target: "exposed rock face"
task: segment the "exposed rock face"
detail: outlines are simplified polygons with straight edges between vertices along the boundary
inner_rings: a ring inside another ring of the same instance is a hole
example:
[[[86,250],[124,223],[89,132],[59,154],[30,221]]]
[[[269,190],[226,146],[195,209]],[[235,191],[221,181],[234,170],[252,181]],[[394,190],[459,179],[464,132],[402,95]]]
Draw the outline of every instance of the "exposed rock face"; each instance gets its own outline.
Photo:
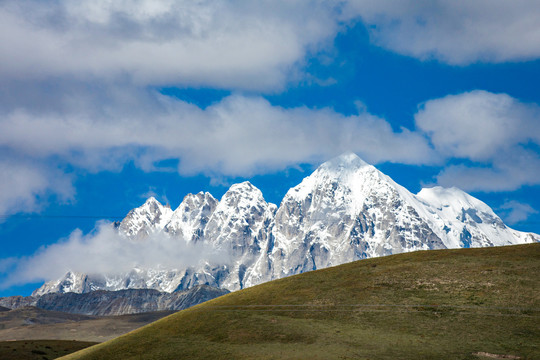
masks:
[[[122,275],[101,274],[93,275],[69,273],[61,279],[49,282],[36,291],[34,295],[69,292],[85,293],[100,289],[111,290],[147,288],[170,292],[203,284],[235,290],[286,276],[360,259],[417,250],[468,247],[497,246],[540,241],[540,235],[520,232],[507,227],[487,205],[458,189],[437,187],[425,189],[414,195],[385,175],[353,154],[345,154],[322,165],[299,185],[289,190],[279,207],[265,201],[261,191],[248,182],[234,185],[227,191],[219,202],[207,193],[186,196],[175,212],[151,198],[139,208],[132,210],[118,227],[119,233],[134,241],[143,241],[151,234],[170,236],[188,243],[204,243],[225,251],[230,255],[229,261],[209,261],[197,268],[189,268],[179,263],[177,268],[172,270],[138,269]]]
[[[165,293],[152,289],[131,289],[115,291],[100,290],[84,293],[51,293],[40,296],[23,297],[19,296],[0,298],[0,305],[13,309],[29,306],[34,306],[41,309],[58,311],[76,314],[101,316],[130,314],[166,310],[181,310],[226,294],[227,290],[201,285],[188,290],[169,293]]]

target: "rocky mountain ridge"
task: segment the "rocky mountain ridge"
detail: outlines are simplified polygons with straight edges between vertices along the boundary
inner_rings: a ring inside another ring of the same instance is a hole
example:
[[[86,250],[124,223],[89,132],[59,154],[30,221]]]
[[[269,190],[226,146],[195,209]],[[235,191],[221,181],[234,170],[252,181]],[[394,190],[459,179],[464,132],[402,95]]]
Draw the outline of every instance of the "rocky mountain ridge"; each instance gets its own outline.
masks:
[[[16,309],[31,306],[46,310],[65,312],[73,314],[103,316],[131,314],[169,310],[181,310],[198,304],[228,293],[227,289],[219,289],[204,285],[199,285],[184,291],[169,293],[160,292],[153,289],[129,289],[114,291],[98,290],[82,293],[69,292],[65,293],[50,293],[39,296],[30,296],[26,297],[16,296],[0,298],[0,305],[9,309]]]
[[[185,243],[204,243],[228,253],[230,258],[226,261],[209,261],[198,267],[187,267],[180,264],[174,269],[138,269],[122,274],[82,274],[68,272],[63,278],[44,284],[34,295],[69,292],[84,293],[97,290],[117,290],[133,288],[148,288],[168,292],[186,289],[202,284],[223,288],[232,291],[286,276],[366,258],[418,250],[470,247],[498,246],[540,241],[540,235],[521,232],[508,228],[489,206],[458,189],[437,187],[424,189],[415,195],[354,154],[348,153],[322,164],[315,172],[287,192],[279,207],[265,201],[261,191],[248,182],[233,185],[218,202],[210,193],[188,194],[174,212],[151,197],[142,206],[131,211],[117,227],[119,234],[135,241],[144,241],[150,234],[168,236]]]

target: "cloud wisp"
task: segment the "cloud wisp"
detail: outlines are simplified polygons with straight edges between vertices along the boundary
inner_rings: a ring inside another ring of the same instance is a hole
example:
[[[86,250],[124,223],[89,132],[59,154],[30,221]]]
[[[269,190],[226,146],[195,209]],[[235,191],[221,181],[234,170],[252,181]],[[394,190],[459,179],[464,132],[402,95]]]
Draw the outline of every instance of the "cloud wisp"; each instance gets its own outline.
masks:
[[[93,233],[84,235],[80,230],[76,230],[66,239],[39,249],[34,255],[28,257],[4,259],[0,262],[0,288],[7,288],[11,286],[50,280],[59,278],[69,271],[91,274],[122,274],[131,271],[135,268],[146,269],[180,270],[193,266],[200,266],[207,262],[219,264],[228,264],[229,256],[226,250],[213,248],[209,245],[200,243],[189,243],[180,238],[171,237],[165,234],[154,234],[143,240],[135,241],[119,234],[110,223],[101,222]]]
[[[538,211],[528,204],[519,202],[514,200],[506,201],[506,202],[500,206],[500,210],[502,211],[503,217],[507,223],[512,225],[520,223],[527,220],[531,215],[538,214]]]
[[[0,159],[0,184],[2,184],[0,192],[0,215],[8,215],[20,212],[39,212],[44,205],[44,201],[49,195],[54,194],[59,201],[70,201],[74,197],[75,190],[71,182],[71,178],[57,169],[51,168],[38,164],[34,161],[28,162],[18,159]],[[4,219],[0,217],[0,223]]]

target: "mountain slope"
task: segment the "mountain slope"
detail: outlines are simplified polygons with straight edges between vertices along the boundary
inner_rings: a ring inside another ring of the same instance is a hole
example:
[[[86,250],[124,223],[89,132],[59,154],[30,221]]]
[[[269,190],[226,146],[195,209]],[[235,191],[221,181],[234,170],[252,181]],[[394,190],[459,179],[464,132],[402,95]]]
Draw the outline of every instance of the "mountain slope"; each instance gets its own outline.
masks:
[[[530,359],[540,358],[538,319],[540,315],[540,244],[472,249],[425,251],[364,260],[281,279],[239,291],[180,312],[121,337],[68,356],[63,359],[254,359],[293,359],[302,358],[325,359],[479,359],[485,352],[499,358]]]
[[[118,227],[119,234],[135,241],[144,241],[147,236],[173,236],[175,240],[189,244],[202,243],[229,254],[223,261],[209,260],[199,267],[187,267],[180,263],[176,269],[137,269],[125,274],[81,274],[69,273],[61,279],[48,282],[33,295],[70,291],[83,293],[100,289],[113,290],[132,288],[149,288],[167,292],[189,288],[202,283],[232,291],[291,275],[362,259],[418,250],[495,246],[535,242],[540,241],[540,235],[520,232],[507,227],[487,205],[456,188],[447,189],[439,187],[424,189],[415,195],[354,154],[348,153],[324,163],[312,174],[287,192],[279,207],[266,202],[260,190],[248,182],[232,185],[219,202],[207,193],[186,196],[175,212],[151,198],[139,208],[132,210]]]

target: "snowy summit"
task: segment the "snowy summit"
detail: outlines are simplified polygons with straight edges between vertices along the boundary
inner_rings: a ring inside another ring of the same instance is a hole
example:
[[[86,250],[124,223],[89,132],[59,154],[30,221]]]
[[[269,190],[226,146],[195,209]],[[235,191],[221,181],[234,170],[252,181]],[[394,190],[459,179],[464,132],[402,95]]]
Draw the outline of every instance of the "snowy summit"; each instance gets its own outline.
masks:
[[[202,242],[227,252],[231,258],[223,263],[209,261],[197,268],[187,267],[179,263],[176,269],[141,269],[124,274],[77,274],[70,272],[60,279],[48,282],[33,294],[40,295],[51,292],[85,292],[98,289],[117,290],[136,287],[151,288],[169,292],[204,284],[235,290],[291,275],[361,259],[419,250],[470,247],[499,246],[540,241],[540,235],[521,232],[508,228],[488,205],[458,189],[437,187],[422,189],[416,196],[352,153],[346,153],[323,164],[299,184],[288,191],[279,207],[265,201],[260,190],[248,182],[232,185],[219,202],[208,193],[188,194],[174,212],[151,197],[140,207],[131,211],[116,229],[119,233],[135,241],[144,241],[145,237],[157,233],[175,238],[180,242]]]

